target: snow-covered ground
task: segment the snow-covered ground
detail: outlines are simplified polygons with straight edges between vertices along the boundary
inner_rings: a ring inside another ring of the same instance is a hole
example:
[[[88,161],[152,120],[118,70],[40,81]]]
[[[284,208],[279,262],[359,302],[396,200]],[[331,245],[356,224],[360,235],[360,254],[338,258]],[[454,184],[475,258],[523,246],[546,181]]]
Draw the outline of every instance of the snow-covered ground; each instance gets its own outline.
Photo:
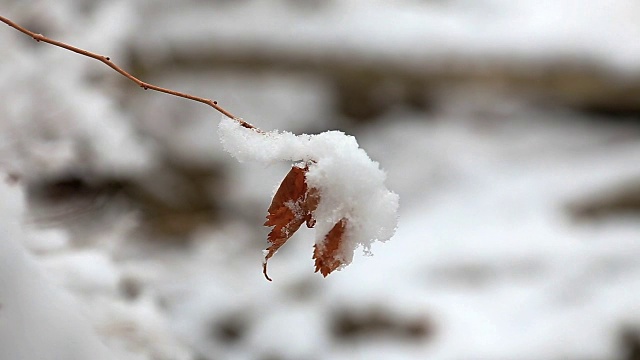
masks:
[[[0,359],[73,359],[92,358],[139,359],[619,359],[626,355],[620,340],[640,330],[640,219],[637,214],[613,211],[601,217],[580,216],[572,209],[640,178],[640,127],[634,123],[539,106],[477,88],[442,99],[430,114],[399,108],[368,124],[349,127],[361,147],[387,172],[386,186],[400,195],[400,217],[396,234],[389,242],[372,244],[372,258],[357,252],[351,265],[324,278],[313,272],[312,247],[315,230],[301,229],[268,264],[273,283],[263,279],[261,265],[268,229],[262,226],[270,198],[291,164],[269,165],[237,162],[222,151],[216,130],[220,116],[204,106],[137,90],[100,64],[28,40],[9,28],[0,26],[0,163],[11,176],[0,188]],[[154,56],[219,46],[222,51],[271,51],[283,57],[339,57],[391,61],[411,67],[436,55],[513,59],[533,64],[572,56],[631,76],[638,67],[638,5],[632,1],[478,1],[405,1],[394,3],[379,1],[279,1],[197,2],[187,7],[174,2],[35,2],[29,6],[7,2],[3,15],[52,35],[119,59],[131,44]],[[315,75],[282,72],[244,74],[238,69],[190,73],[181,70],[155,77],[163,85],[214,98],[260,128],[300,131],[340,127],[341,117],[332,112],[329,90]],[[172,240],[139,230],[145,213],[116,196],[85,196],[71,216],[39,207],[53,199],[38,199],[39,184],[71,173],[90,184],[127,179],[173,201],[175,194],[189,193],[166,161],[223,169],[225,182],[210,182],[210,198],[222,207],[221,221],[204,222]]]
[[[223,5],[201,2],[187,8],[167,0],[162,8],[154,1],[144,5],[153,16],[146,19],[146,30],[139,34],[136,44],[155,56],[169,56],[173,53],[215,50],[221,53],[243,51],[281,59],[311,58],[318,62],[355,57],[371,63],[395,64],[416,69],[445,61],[454,61],[446,66],[470,66],[508,59],[521,61],[533,67],[542,62],[565,59],[596,64],[623,70],[638,70],[640,47],[635,40],[640,36],[637,20],[640,13],[640,4],[632,0],[594,0],[587,4],[579,0],[523,0],[519,1],[495,0],[466,1],[462,0],[406,0],[393,2],[378,0],[352,0],[348,1],[244,1],[230,2]]]

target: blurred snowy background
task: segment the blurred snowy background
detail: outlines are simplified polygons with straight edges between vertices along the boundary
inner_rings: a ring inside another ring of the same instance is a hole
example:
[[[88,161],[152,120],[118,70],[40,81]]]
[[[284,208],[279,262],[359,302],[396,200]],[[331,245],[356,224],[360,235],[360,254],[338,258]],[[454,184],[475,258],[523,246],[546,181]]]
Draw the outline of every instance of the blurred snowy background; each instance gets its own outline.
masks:
[[[213,99],[261,129],[313,133],[336,128],[356,136],[361,146],[388,171],[388,186],[401,195],[399,231],[390,242],[373,247],[373,258],[357,254],[351,266],[324,279],[312,272],[311,247],[314,232],[302,230],[270,261],[271,284],[260,273],[268,229],[261,227],[272,193],[290,167],[237,162],[221,150],[216,130],[221,115],[204,105],[140,89],[100,63],[32,40],[7,26],[0,27],[0,164],[6,179],[0,186],[0,359],[114,359],[183,360],[251,359],[264,360],[329,359],[640,359],[640,29],[640,3],[636,0],[403,0],[395,1],[365,0],[16,1],[0,0],[0,14],[47,36],[106,55],[147,82]]]

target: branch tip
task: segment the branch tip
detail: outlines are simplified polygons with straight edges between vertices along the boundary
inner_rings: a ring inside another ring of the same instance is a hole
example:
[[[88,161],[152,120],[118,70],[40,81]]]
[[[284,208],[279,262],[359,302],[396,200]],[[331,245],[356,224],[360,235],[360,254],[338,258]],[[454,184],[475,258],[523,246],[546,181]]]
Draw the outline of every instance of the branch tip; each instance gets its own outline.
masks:
[[[49,44],[102,62],[121,75],[134,82],[145,90],[152,90],[170,95],[187,99],[209,105],[222,114],[232,119],[239,121],[244,127],[254,129],[259,131],[256,127],[241,120],[220,106],[217,101],[213,101],[205,98],[149,84],[142,81],[121,68],[111,61],[110,57],[97,54],[68,44],[56,40],[50,39],[41,34],[36,33],[27,29],[0,15],[0,21],[20,32],[25,34],[38,42],[44,42]]]

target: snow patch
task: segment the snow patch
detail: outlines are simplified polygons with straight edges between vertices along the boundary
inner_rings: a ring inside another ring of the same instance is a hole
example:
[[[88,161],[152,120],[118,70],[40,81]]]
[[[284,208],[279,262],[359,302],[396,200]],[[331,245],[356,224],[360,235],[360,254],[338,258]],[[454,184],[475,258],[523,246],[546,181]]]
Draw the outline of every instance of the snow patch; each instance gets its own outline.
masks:
[[[219,123],[219,136],[225,150],[241,162],[246,161],[256,161],[271,163],[283,161],[304,162],[309,165],[306,180],[309,187],[317,189],[320,195],[320,201],[314,215],[316,222],[316,243],[320,244],[328,232],[342,219],[347,219],[346,238],[340,258],[345,265],[352,261],[354,249],[361,245],[368,254],[373,241],[388,241],[393,235],[397,226],[397,213],[399,205],[399,196],[388,190],[384,184],[386,175],[377,162],[371,160],[364,150],[360,148],[355,138],[338,131],[329,131],[313,135],[274,131],[264,133],[242,127],[234,120],[226,118]]]

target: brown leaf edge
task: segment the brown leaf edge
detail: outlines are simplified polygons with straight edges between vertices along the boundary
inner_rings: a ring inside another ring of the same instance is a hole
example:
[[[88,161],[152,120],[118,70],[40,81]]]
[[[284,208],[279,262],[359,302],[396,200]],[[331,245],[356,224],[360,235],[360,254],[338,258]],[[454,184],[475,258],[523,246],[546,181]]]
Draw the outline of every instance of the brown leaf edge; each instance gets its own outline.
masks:
[[[305,178],[308,168],[308,164],[303,167],[298,164],[293,166],[281,183],[272,200],[272,202],[268,210],[267,221],[263,224],[272,228],[267,239],[271,245],[266,249],[266,253],[263,262],[263,274],[267,280],[272,281],[267,272],[267,262],[277,251],[299,228],[305,222],[310,229],[316,224],[313,215],[319,201],[319,195],[317,189],[312,188],[308,188]]]
[[[342,265],[342,262],[338,256],[342,249],[347,223],[347,219],[343,218],[328,232],[321,244],[315,244],[313,258],[315,261],[315,272],[320,272],[325,277]]]

